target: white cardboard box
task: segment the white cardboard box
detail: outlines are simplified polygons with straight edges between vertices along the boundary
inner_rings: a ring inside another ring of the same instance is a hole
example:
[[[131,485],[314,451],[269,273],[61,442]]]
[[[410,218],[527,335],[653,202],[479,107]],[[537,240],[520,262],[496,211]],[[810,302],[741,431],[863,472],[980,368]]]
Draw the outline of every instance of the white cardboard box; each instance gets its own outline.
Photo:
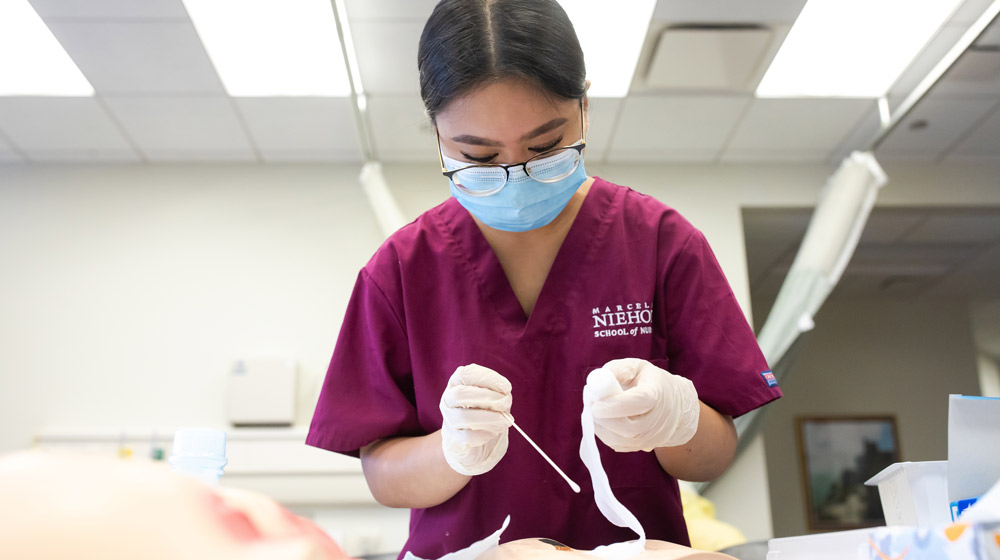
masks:
[[[951,523],[950,504],[948,497],[948,461],[929,461],[927,462],[902,462],[891,465],[867,481],[865,485],[878,487],[887,526],[900,526],[927,527],[942,526]]]
[[[864,529],[769,539],[766,560],[852,560],[863,557],[860,554],[868,548],[868,537],[873,529]]]

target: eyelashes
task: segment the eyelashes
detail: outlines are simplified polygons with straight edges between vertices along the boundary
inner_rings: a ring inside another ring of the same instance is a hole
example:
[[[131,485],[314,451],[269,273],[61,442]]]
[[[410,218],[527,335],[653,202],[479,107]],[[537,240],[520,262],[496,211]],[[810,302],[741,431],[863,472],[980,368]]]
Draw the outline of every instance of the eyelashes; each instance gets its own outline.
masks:
[[[472,156],[463,152],[461,152],[464,158],[470,161],[480,163],[488,163],[495,158],[499,154],[493,154],[488,156],[482,157],[478,157]]]
[[[463,157],[472,162],[481,163],[489,163],[500,154],[495,153],[487,156],[473,156],[464,152],[461,152]],[[537,153],[543,153],[556,147],[561,143],[563,139],[561,136],[550,143],[543,146],[529,148],[529,151]]]

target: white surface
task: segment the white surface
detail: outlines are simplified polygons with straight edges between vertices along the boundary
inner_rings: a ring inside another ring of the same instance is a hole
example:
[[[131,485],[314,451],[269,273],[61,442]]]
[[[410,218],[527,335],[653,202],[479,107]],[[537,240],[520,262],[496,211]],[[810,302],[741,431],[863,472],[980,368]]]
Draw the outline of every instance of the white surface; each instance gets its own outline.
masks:
[[[870,529],[857,530],[781,538],[772,539],[768,541],[767,560],[849,560],[863,557],[860,553],[867,548],[867,541]]]
[[[293,425],[295,418],[297,367],[295,360],[275,358],[238,359],[230,370],[228,386],[227,415],[230,423],[234,425]]]
[[[949,395],[948,444],[948,497],[951,502],[979,497],[996,484],[1000,477],[1000,398],[969,397],[960,395]]]
[[[878,487],[887,526],[916,526],[930,527],[949,524],[951,520],[949,501],[947,496],[948,480],[948,461],[894,463],[869,480],[864,484]]]

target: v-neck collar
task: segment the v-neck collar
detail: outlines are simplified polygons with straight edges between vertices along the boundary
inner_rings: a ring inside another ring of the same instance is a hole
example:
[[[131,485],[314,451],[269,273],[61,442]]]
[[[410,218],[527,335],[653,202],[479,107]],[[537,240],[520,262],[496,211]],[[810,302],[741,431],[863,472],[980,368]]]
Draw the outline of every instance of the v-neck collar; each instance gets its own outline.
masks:
[[[469,267],[468,271],[481,291],[484,301],[492,306],[504,326],[517,336],[523,337],[540,329],[553,331],[565,314],[557,312],[567,305],[586,270],[590,246],[599,236],[601,225],[614,192],[603,180],[595,177],[593,182],[557,253],[543,284],[531,314],[526,315],[495,252],[470,215],[455,199],[451,198],[439,207],[441,223],[455,249],[455,256]]]

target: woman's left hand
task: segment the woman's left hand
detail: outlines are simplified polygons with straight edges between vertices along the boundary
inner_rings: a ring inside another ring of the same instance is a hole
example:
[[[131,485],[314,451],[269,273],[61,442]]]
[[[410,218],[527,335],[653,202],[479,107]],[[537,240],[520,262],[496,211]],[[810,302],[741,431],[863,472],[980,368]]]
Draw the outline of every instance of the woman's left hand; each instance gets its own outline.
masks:
[[[649,451],[659,447],[675,447],[689,442],[698,430],[700,411],[700,404],[697,393],[692,382],[686,378],[672,374],[644,360],[635,358],[626,358],[608,362],[602,367],[613,374],[624,391],[605,396],[593,402],[592,407],[596,435],[606,444],[617,451],[624,452],[643,450]]]

